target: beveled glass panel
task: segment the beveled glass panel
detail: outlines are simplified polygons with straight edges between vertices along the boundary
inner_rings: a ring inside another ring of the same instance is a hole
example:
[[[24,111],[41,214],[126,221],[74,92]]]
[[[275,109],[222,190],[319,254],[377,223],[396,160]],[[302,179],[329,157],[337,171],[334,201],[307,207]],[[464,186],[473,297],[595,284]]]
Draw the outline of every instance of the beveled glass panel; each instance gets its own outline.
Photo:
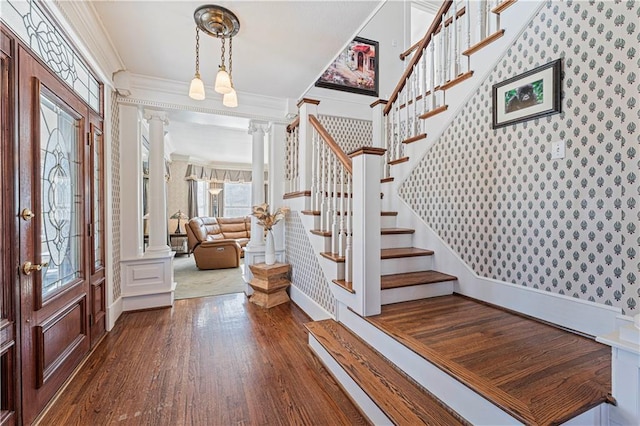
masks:
[[[97,269],[104,265],[102,244],[103,238],[103,226],[104,224],[102,214],[103,195],[102,192],[103,184],[102,149],[103,145],[102,135],[99,130],[94,129],[92,134],[93,142],[93,224],[94,236],[94,268]]]
[[[42,301],[71,283],[80,276],[81,262],[81,235],[80,228],[81,198],[79,180],[78,137],[78,121],[42,94],[40,100],[40,145],[41,223],[40,237],[41,241],[41,262],[49,264],[42,269]]]

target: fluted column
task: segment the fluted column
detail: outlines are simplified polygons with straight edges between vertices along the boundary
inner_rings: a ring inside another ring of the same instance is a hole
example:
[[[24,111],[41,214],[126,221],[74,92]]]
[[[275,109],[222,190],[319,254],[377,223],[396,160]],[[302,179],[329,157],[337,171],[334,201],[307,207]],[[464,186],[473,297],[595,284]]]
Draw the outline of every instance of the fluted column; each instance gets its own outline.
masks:
[[[168,234],[167,229],[168,224],[166,210],[165,173],[164,146],[164,126],[168,124],[166,112],[154,110],[145,110],[144,118],[149,122],[149,192],[148,196],[149,216],[149,246],[147,251],[152,253],[169,252],[170,248],[167,243]]]
[[[257,205],[265,202],[264,189],[264,156],[265,134],[269,132],[269,123],[255,120],[251,120],[249,126],[248,132],[252,137],[252,205]],[[264,245],[263,234],[263,228],[257,222],[256,218],[252,216],[251,225],[251,237],[248,246],[251,248],[256,248]]]

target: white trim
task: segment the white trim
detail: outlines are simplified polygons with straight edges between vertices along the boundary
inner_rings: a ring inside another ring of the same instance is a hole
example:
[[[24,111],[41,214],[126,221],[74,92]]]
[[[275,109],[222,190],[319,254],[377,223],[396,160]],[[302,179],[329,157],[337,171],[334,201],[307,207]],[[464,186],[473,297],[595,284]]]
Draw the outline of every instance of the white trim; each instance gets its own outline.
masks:
[[[171,291],[147,294],[137,294],[131,295],[123,294],[121,298],[122,300],[122,311],[133,311],[149,309],[166,308],[172,308],[174,300],[175,283],[173,283]]]
[[[391,425],[393,423],[379,408],[375,403],[346,372],[313,336],[310,332],[309,335],[309,346],[333,377],[341,386],[351,399],[358,407],[362,414],[364,414],[370,422],[376,425]]]
[[[122,297],[118,297],[112,304],[108,306],[106,314],[106,327],[107,331],[111,331],[123,311],[123,301]]]
[[[289,286],[289,292],[291,300],[307,314],[312,320],[317,321],[327,319],[334,319],[334,316],[298,288],[293,285]]]
[[[384,305],[408,301],[441,296],[453,294],[454,285],[454,281],[443,281],[443,282],[388,289],[382,290],[381,295],[381,304]]]

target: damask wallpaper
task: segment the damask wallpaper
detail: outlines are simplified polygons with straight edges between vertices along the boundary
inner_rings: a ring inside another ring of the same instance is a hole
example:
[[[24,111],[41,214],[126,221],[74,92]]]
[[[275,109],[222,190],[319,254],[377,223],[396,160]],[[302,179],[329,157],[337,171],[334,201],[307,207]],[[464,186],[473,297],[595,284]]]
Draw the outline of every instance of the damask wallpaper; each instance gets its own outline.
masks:
[[[112,268],[113,290],[113,300],[117,300],[121,294],[120,254],[120,156],[119,121],[119,110],[118,97],[116,92],[112,90],[111,95],[111,176],[112,224]]]
[[[638,174],[640,169],[638,128],[640,83],[638,79],[640,34],[640,3],[636,0],[612,1],[550,1],[540,11],[401,187],[400,195],[478,275],[622,308],[626,314],[636,315],[640,299],[638,247],[640,239],[638,234],[640,189]],[[491,85],[556,59],[563,58],[562,113],[495,130],[491,128]],[[557,160],[551,158],[551,143],[561,140],[566,143],[566,157]]]
[[[298,215],[298,212],[291,212],[287,214],[285,223],[286,241],[286,260],[291,266],[291,284],[299,289],[327,311],[331,314],[335,315],[336,303],[309,239],[309,235],[305,231],[304,225]]]
[[[324,115],[319,115],[318,119],[332,137],[346,154],[360,147],[372,145],[372,121],[368,120],[363,120],[336,116]]]

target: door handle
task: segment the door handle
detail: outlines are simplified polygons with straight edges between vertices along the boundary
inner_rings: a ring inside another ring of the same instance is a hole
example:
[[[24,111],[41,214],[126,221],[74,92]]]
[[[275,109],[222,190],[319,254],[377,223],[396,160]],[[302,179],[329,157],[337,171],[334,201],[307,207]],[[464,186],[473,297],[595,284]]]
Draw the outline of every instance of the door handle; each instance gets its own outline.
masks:
[[[21,216],[23,220],[28,221],[34,218],[35,217],[35,213],[28,208],[24,208],[21,213],[20,216]]]
[[[34,271],[40,271],[43,267],[47,267],[49,265],[48,262],[44,262],[39,264],[34,264],[30,261],[26,261],[22,266],[22,270],[25,275],[29,275]]]

